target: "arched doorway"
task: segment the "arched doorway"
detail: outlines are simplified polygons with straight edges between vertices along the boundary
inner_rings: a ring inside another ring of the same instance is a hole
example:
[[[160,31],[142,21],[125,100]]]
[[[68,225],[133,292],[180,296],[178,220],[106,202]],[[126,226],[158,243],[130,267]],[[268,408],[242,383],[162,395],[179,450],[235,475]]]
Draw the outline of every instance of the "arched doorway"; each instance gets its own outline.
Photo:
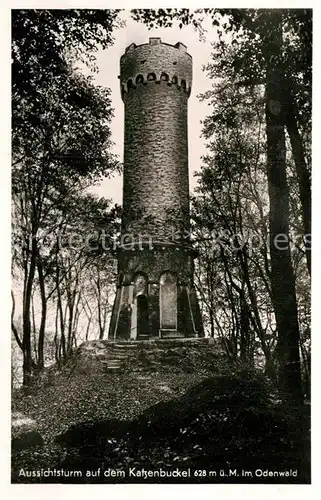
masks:
[[[161,275],[160,280],[160,326],[161,330],[177,330],[177,280],[175,275],[169,272],[166,272]]]
[[[136,300],[137,306],[137,338],[140,339],[144,338],[149,337],[149,323],[148,304],[148,300],[146,295],[138,295]]]
[[[145,339],[149,338],[150,331],[149,322],[148,288],[148,280],[146,275],[142,273],[138,273],[134,276],[133,283],[133,306],[132,323],[131,338],[136,339]]]

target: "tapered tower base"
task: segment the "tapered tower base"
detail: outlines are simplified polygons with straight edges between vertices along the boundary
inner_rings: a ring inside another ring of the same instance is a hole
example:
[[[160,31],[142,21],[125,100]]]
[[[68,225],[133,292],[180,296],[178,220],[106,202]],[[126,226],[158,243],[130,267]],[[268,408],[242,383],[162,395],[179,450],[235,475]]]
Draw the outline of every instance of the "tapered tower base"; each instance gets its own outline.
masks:
[[[191,265],[192,257],[189,249],[172,246],[144,250],[127,252],[127,256],[122,252],[119,262],[122,267],[119,273],[119,280],[109,330],[109,339],[131,339],[146,340],[154,338],[169,338],[200,337],[204,336],[202,321],[196,292],[191,281]]]

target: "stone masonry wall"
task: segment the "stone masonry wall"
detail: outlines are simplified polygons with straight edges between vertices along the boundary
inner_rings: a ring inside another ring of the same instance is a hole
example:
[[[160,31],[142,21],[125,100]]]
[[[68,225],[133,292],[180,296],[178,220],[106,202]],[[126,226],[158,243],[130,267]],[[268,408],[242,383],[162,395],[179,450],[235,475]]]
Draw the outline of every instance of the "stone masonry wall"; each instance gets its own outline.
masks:
[[[134,277],[137,273],[142,273],[146,274],[149,283],[158,283],[160,279],[161,274],[167,271],[171,272],[177,276],[179,283],[188,284],[192,283],[193,260],[189,252],[181,247],[179,248],[173,246],[169,248],[156,248],[153,250],[144,249],[125,252],[120,252],[119,259],[119,271],[124,275],[124,283],[128,284],[132,282]]]
[[[167,241],[171,239],[173,229],[189,230],[189,202],[187,112],[188,89],[187,85],[191,85],[191,58],[185,51],[165,44],[153,45],[148,44],[127,51],[121,61],[121,82],[127,82],[132,78],[133,86],[128,85],[123,95],[125,107],[125,137],[123,203],[123,232],[133,233],[148,232],[155,240]],[[145,74],[140,74],[140,66],[144,66]],[[143,79],[139,84],[135,81],[140,75]],[[172,78],[177,78],[177,84],[171,83]],[[153,75],[154,80],[148,80],[148,75]],[[182,80],[186,82],[186,87],[181,85]]]
[[[124,91],[127,90],[128,79],[135,85],[137,76],[142,75],[146,81],[149,74],[155,73],[157,80],[160,80],[162,74],[168,74],[170,83],[175,76],[179,86],[184,79],[189,94],[192,83],[192,58],[186,51],[186,46],[180,42],[174,46],[164,43],[158,38],[150,38],[149,43],[137,46],[133,44],[129,46],[120,61],[120,81]]]

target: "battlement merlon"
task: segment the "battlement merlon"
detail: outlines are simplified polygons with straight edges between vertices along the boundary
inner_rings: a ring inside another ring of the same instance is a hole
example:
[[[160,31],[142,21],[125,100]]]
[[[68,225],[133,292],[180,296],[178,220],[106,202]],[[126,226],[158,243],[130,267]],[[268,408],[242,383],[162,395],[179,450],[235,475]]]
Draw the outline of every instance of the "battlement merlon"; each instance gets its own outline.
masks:
[[[130,44],[126,49],[120,60],[120,74],[119,78],[122,92],[127,92],[130,85],[134,86],[138,83],[146,83],[154,80],[157,82],[164,80],[171,84],[175,84],[179,87],[183,87],[188,95],[190,95],[192,83],[192,59],[191,55],[187,53],[187,48],[182,42],[178,42],[174,45],[162,42],[161,38],[151,37],[148,43],[137,45],[134,43]]]
[[[135,43],[131,43],[130,45],[126,47],[125,52],[125,54],[134,50],[139,47],[146,45],[159,45],[161,44],[171,46],[176,48],[182,51],[183,52],[187,53],[187,46],[181,42],[178,42],[174,45],[169,44],[161,41],[161,38],[157,37],[150,37],[148,43],[136,45]],[[190,57],[191,57],[190,54],[186,54]]]

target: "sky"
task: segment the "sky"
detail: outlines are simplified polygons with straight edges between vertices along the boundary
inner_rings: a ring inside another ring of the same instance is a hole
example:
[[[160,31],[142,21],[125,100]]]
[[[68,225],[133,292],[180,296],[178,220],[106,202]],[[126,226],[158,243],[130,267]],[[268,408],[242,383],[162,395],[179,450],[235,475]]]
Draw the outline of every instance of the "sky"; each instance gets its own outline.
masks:
[[[97,64],[99,71],[95,80],[98,85],[109,87],[112,93],[112,105],[114,109],[114,117],[112,123],[112,139],[115,143],[114,152],[118,154],[122,162],[123,156],[124,108],[121,98],[118,76],[120,72],[120,58],[128,45],[134,42],[137,45],[148,42],[149,37],[160,37],[163,42],[174,44],[181,40],[187,47],[187,52],[193,57],[193,80],[192,91],[188,105],[189,169],[190,189],[192,191],[196,183],[193,173],[199,169],[201,162],[201,155],[205,153],[204,141],[200,137],[202,127],[201,122],[210,111],[206,102],[201,103],[198,98],[198,94],[210,89],[211,82],[201,67],[209,61],[211,50],[211,42],[215,41],[216,30],[211,27],[210,18],[202,24],[207,30],[205,42],[200,41],[199,35],[191,25],[180,29],[176,27],[149,30],[144,24],[136,22],[131,19],[128,10],[123,17],[126,22],[126,26],[116,31],[114,45],[106,50],[97,52]],[[98,195],[113,199],[115,203],[122,204],[122,176],[115,176],[114,178],[103,181],[100,186],[94,189]]]

